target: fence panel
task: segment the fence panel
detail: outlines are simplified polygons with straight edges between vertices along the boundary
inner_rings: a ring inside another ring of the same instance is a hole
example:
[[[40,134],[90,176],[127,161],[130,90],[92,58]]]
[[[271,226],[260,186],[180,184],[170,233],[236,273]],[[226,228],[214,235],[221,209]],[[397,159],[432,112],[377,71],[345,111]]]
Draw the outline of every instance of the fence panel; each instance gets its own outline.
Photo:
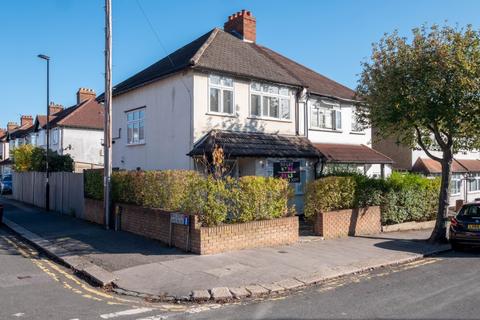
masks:
[[[58,172],[54,172],[49,175],[50,193],[50,209],[64,214],[74,215],[81,218],[84,216],[83,181],[83,173]],[[13,199],[40,207],[45,208],[46,194],[45,185],[46,187],[46,174],[43,172],[13,172],[12,180],[13,186]]]

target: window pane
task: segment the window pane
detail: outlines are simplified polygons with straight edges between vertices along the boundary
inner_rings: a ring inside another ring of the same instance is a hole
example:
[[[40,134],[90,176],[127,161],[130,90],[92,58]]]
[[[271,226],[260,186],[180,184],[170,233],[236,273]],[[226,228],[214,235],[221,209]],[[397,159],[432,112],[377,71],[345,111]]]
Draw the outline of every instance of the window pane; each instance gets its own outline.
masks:
[[[134,111],[133,114],[133,120],[138,120],[139,114],[139,112],[138,111]]]
[[[271,97],[270,100],[270,117],[277,118],[279,118],[279,99],[275,97]]]
[[[319,127],[319,112],[318,108],[313,107],[312,109],[311,124],[312,127]]]
[[[229,78],[222,78],[221,80],[221,84],[224,86],[233,87],[233,79]]]
[[[132,121],[133,119],[133,114],[134,113],[130,112],[128,113],[127,114],[127,121]]]
[[[211,88],[210,91],[210,111],[215,112],[219,112],[219,100],[220,90],[215,88]]]
[[[251,98],[251,115],[257,116],[261,116],[261,97],[258,95],[253,95],[252,93]]]
[[[251,90],[257,91],[261,91],[261,87],[260,83],[253,82],[251,85]]]
[[[281,117],[283,119],[290,119],[290,100],[288,99],[280,99],[280,103]]]
[[[342,128],[342,124],[341,111],[336,110],[334,114],[335,114],[335,125],[334,129],[336,129],[341,130]]]
[[[210,78],[210,82],[211,84],[215,84],[219,85],[220,83],[220,77],[215,75],[210,75],[209,80]]]
[[[138,142],[139,140],[139,126],[138,122],[133,124],[133,142]]]
[[[232,114],[233,112],[233,92],[228,90],[224,90],[223,93],[223,112],[226,113]]]
[[[269,98],[264,96],[263,97],[263,116],[268,116],[269,114]]]
[[[139,113],[139,119],[144,119],[145,113],[145,111],[144,110],[140,110]]]
[[[133,124],[128,124],[127,131],[127,141],[128,143],[132,143],[133,141],[132,142],[133,132]]]
[[[139,140],[144,140],[145,136],[144,138],[144,121],[142,120],[140,121],[139,122]]]

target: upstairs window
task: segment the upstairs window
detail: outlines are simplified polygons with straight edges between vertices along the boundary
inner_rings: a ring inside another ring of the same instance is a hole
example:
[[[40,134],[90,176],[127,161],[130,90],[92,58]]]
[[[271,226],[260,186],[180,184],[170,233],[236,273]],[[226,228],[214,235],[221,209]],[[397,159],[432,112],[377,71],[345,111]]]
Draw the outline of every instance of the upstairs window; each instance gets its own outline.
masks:
[[[311,107],[311,117],[310,126],[313,128],[332,130],[340,131],[342,128],[342,115],[339,104],[332,103],[323,101],[315,101]]]
[[[255,82],[251,84],[250,107],[250,115],[254,117],[271,118],[273,119],[290,120],[290,102],[291,96],[289,88],[272,85],[256,83]]]
[[[359,119],[356,108],[354,107],[352,107],[352,122],[351,131],[354,132],[362,132],[364,131],[362,126],[359,121]]]
[[[234,101],[233,79],[225,77],[214,75],[210,75],[209,80],[209,112],[222,114],[233,115],[234,111]]]
[[[145,122],[145,107],[140,109],[133,110],[126,113],[127,119],[127,144],[133,145],[134,144],[141,144],[145,143],[145,128],[144,130]]]
[[[54,145],[58,144],[59,140],[59,132],[58,128],[57,128],[53,130],[52,137],[52,142]]]

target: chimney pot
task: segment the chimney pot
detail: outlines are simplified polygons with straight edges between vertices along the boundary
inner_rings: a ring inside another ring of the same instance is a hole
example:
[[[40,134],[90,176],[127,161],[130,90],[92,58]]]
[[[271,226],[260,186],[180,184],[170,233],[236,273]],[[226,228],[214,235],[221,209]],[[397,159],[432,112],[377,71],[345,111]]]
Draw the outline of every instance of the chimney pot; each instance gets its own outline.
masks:
[[[85,88],[79,88],[79,90],[77,92],[77,104],[79,104],[87,100],[94,99],[96,98],[96,94],[93,89]]]
[[[7,129],[9,132],[15,130],[17,127],[18,129],[18,124],[15,122],[8,122],[7,125]]]
[[[63,105],[54,103],[55,102],[50,102],[49,107],[49,112],[51,116],[56,114],[64,109]]]
[[[228,18],[224,25],[224,31],[232,34],[240,38],[245,41],[250,42],[256,42],[256,20],[250,11],[243,9],[243,10],[233,14],[230,16]]]
[[[32,125],[33,123],[33,117],[29,115],[22,115],[20,119],[20,124],[21,126],[28,125]]]

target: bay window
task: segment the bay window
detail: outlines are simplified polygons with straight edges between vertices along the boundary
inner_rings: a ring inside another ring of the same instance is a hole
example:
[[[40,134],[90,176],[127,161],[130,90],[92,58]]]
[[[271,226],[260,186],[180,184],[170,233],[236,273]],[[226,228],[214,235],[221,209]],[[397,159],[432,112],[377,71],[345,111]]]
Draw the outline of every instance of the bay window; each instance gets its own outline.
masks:
[[[290,101],[291,97],[289,88],[272,85],[257,83],[255,82],[250,85],[250,115],[254,117],[278,119],[283,120],[290,120]]]
[[[469,178],[469,192],[476,192],[480,191],[480,173],[473,173]]]
[[[232,115],[234,112],[234,102],[233,79],[225,77],[214,75],[209,75],[209,112],[216,113],[220,113]]]
[[[140,144],[145,143],[145,128],[144,130],[145,124],[145,108],[141,108],[139,109],[133,110],[126,113],[127,119],[127,144]]]
[[[333,130],[342,130],[342,116],[341,111],[339,105],[323,101],[315,101],[311,107],[311,116],[310,127],[315,128]]]

